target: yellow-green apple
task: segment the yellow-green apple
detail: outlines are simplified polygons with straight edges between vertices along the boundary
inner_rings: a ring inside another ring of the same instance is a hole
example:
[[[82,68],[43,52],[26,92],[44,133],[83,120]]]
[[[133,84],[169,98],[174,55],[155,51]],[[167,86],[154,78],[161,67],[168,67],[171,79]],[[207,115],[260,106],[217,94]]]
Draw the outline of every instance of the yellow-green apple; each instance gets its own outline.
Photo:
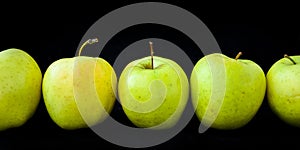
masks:
[[[36,62],[29,54],[22,50],[12,48],[0,52],[0,131],[15,127],[18,127],[24,124],[35,112],[40,100],[41,94],[41,90],[42,74],[40,68]]]
[[[242,53],[240,52],[235,59],[231,58],[219,53],[214,53],[201,58],[195,65],[190,78],[192,99],[194,106],[196,110],[196,114],[199,119],[204,125],[206,124],[212,128],[221,129],[234,129],[239,128],[245,125],[254,117],[261,105],[265,96],[266,84],[265,74],[259,65],[257,65],[254,61],[238,59]],[[213,81],[213,76],[220,76],[216,79],[220,82]],[[212,120],[203,118],[205,114],[207,118],[215,118]],[[216,68],[214,72],[211,71],[212,67]],[[224,85],[220,84],[224,81]]]
[[[95,125],[104,120],[111,111],[114,105],[116,85],[117,79],[114,70],[106,60],[98,57],[94,57],[80,56],[81,51],[84,45],[97,42],[97,39],[92,39],[85,42],[81,48],[78,56],[71,58],[64,58],[56,61],[49,66],[44,76],[42,87],[44,101],[49,114],[53,121],[62,128],[71,130],[74,129],[84,128]]]
[[[189,88],[187,76],[180,66],[175,62],[169,59],[160,57],[153,56],[152,44],[150,41],[151,56],[143,58],[133,61],[126,66],[122,72],[119,80],[118,89],[119,98],[125,113],[131,122],[138,127],[145,128],[166,129],[174,126],[180,118],[188,100]]]
[[[285,55],[285,58],[280,59],[272,65],[267,74],[267,96],[269,105],[273,112],[277,115],[285,122],[291,125],[295,126],[300,127],[300,56],[291,56]]]

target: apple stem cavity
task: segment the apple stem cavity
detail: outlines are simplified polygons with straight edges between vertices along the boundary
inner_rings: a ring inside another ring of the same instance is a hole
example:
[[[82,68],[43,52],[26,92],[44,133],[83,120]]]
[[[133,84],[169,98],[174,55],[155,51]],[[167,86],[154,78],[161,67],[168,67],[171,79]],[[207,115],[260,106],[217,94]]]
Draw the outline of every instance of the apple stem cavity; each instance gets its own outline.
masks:
[[[291,57],[286,54],[284,54],[284,58],[285,58],[289,59],[295,66],[296,63]]]
[[[151,61],[151,69],[154,69],[153,57],[154,53],[153,48],[153,43],[150,41],[149,43],[150,47]]]
[[[95,39],[89,39],[83,43],[79,50],[79,52],[78,56],[80,56],[83,49],[87,44],[91,44],[90,45],[98,42],[98,38],[93,38]]]
[[[239,58],[242,54],[242,52],[240,52],[236,55],[235,60],[239,59]]]

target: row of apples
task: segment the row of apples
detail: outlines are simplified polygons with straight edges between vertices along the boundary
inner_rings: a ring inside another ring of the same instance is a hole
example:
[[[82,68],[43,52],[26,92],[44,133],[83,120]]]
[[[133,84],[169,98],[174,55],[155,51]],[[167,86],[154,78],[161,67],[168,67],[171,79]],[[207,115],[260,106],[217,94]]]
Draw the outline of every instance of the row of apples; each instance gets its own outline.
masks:
[[[195,112],[201,122],[206,126],[219,129],[236,129],[245,125],[254,117],[261,105],[266,93],[271,109],[284,121],[295,126],[300,126],[300,64],[300,57],[287,55],[272,66],[266,76],[260,66],[251,60],[239,59],[242,53],[238,54],[236,58],[230,58],[222,54],[216,53],[205,56],[198,61],[193,70],[189,81],[181,66],[174,61],[153,55],[153,47],[150,41],[151,56],[136,60],[128,64],[124,69],[118,81],[114,70],[108,62],[101,58],[80,56],[81,51],[85,45],[95,43],[98,39],[90,39],[84,43],[79,52],[79,56],[57,60],[50,65],[43,76],[38,65],[32,57],[23,50],[15,49],[10,49],[0,52],[0,131],[21,126],[34,114],[42,95],[48,112],[53,121],[62,128],[71,130],[96,125],[107,118],[114,106],[117,95],[120,100],[123,109],[129,120],[138,127],[145,128],[150,127],[160,129],[172,127],[177,123],[186,107],[190,93]]]

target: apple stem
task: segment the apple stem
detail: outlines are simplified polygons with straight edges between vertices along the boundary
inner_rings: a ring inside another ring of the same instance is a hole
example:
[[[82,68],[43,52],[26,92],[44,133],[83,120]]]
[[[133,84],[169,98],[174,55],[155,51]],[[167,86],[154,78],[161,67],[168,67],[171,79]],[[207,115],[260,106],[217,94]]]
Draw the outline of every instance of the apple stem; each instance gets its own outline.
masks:
[[[93,44],[98,42],[98,38],[93,38],[95,39],[89,39],[83,43],[79,50],[79,52],[78,56],[80,56],[83,49],[87,44]]]
[[[284,58],[288,58],[295,66],[296,63],[291,57],[286,54],[284,54]]]
[[[242,54],[242,52],[240,52],[236,55],[235,60],[239,59],[239,58]]]
[[[150,46],[151,60],[151,69],[155,68],[152,66],[154,66],[153,59],[154,52],[153,49],[153,44],[150,40],[149,44]]]

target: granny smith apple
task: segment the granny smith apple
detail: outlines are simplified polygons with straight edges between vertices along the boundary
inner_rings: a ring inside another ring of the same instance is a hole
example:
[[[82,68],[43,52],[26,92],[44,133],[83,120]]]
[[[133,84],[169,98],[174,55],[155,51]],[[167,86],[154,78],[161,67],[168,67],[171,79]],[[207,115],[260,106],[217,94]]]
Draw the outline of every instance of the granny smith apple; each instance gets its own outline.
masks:
[[[283,58],[274,63],[269,70],[267,74],[267,96],[270,107],[275,114],[279,116],[283,121],[291,125],[295,126],[300,127],[300,56],[291,56],[285,55],[286,58]]]
[[[49,114],[53,121],[59,126],[64,129],[72,130],[86,127],[94,125],[104,120],[111,111],[114,105],[115,100],[116,80],[116,75],[113,68],[111,66],[106,60],[97,57],[78,56],[71,58],[63,58],[52,63],[48,68],[44,76],[42,87],[44,101]],[[88,43],[92,45],[95,41],[88,40],[83,46]],[[97,96],[95,97],[101,105],[98,104],[93,101],[93,96]],[[98,108],[103,106],[103,109]],[[91,91],[96,93],[94,95]],[[80,56],[81,49],[79,53]]]
[[[189,88],[188,80],[186,74],[176,62],[169,59],[155,56],[149,56],[133,61],[126,66],[122,72],[119,80],[118,89],[119,98],[123,109],[128,118],[135,126],[143,128],[167,129],[174,126],[180,118],[188,100]]]
[[[41,90],[42,74],[38,65],[36,62],[29,54],[22,50],[12,48],[0,52],[0,131],[15,127],[18,127],[24,124],[35,112],[41,97]]]
[[[238,59],[241,53],[234,59],[219,53],[213,53],[201,58],[196,64],[193,69],[190,80],[191,84],[191,91],[193,104],[196,110],[196,115],[203,124],[211,125],[210,128],[223,129],[234,129],[239,128],[245,125],[254,117],[261,105],[265,96],[266,84],[265,74],[259,65],[250,60]],[[221,85],[213,80],[213,76],[217,76],[220,74],[222,75],[218,78],[219,82],[224,82],[224,86]],[[214,120],[204,119],[204,114],[208,118],[214,118]],[[216,71],[212,72],[210,67],[215,67]],[[222,69],[225,70],[222,74]]]

